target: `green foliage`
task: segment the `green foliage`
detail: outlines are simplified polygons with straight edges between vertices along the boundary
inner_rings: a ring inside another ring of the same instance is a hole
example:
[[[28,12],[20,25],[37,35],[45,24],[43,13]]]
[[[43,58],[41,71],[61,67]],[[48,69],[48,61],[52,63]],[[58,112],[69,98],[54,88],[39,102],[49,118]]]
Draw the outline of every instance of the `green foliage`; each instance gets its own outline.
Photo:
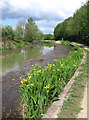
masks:
[[[43,33],[39,30],[37,25],[35,23],[32,18],[29,18],[27,23],[26,23],[25,27],[24,40],[31,42],[33,42],[35,40],[41,40],[43,37]]]
[[[20,43],[16,43],[16,48],[21,48],[32,43],[28,42],[22,42]]]
[[[58,60],[53,60],[56,62],[47,65],[46,67],[42,66],[37,66],[37,67],[33,65],[33,68],[29,71],[31,72],[27,73],[27,77],[26,78],[22,78],[21,76],[21,82],[20,91],[22,99],[26,104],[27,112],[27,118],[41,118],[44,114],[46,109],[50,102],[54,102],[53,101],[58,99],[58,95],[60,94],[64,87],[68,82],[74,73],[78,66],[83,56],[83,52],[80,50],[76,51],[71,51],[68,56],[64,59]]]
[[[64,45],[70,45],[70,42],[68,41],[61,41],[61,44]]]
[[[70,96],[69,97],[67,100],[65,100],[61,110],[61,112],[59,112],[58,116],[59,120],[61,118],[76,118],[76,117],[81,110],[82,110],[81,106],[80,102],[81,103],[84,93],[83,95],[84,91],[84,89],[86,85],[87,81],[87,75],[86,77],[87,73],[86,74],[87,70],[87,58],[86,60],[87,56],[86,57],[84,63],[80,66],[83,67],[81,69],[82,73],[78,75],[75,79],[75,82],[74,83],[69,91]]]
[[[80,46],[76,45],[71,49],[76,50],[80,49],[79,48],[79,47]]]
[[[27,45],[30,45],[32,43],[28,42],[22,42],[18,43],[14,41],[12,42],[9,43],[9,42],[6,44],[2,44],[4,45],[0,46],[0,51],[11,50],[15,48],[21,48]],[[11,45],[11,43],[12,43],[12,44]]]
[[[14,31],[11,26],[4,26],[6,27],[2,27],[2,41],[7,40],[13,40],[14,38]]]
[[[44,40],[54,40],[54,35],[50,34],[44,34]]]
[[[23,28],[21,26],[17,26],[15,30],[15,33],[14,40],[21,41],[23,37]]]
[[[11,26],[8,25],[3,27],[4,26],[0,25],[0,33],[2,33],[2,38],[3,46],[0,47],[0,50],[4,51],[5,50],[10,50],[14,48],[21,48],[26,45],[31,44],[31,42],[35,43],[36,41],[36,43],[43,39],[43,33],[39,30],[37,25],[35,23],[32,18],[29,18],[27,24],[25,20],[23,20],[19,21],[18,25],[17,25],[15,30],[13,30]],[[0,39],[1,41],[1,36]],[[14,43],[14,47],[13,45]]]
[[[69,18],[64,20],[64,22],[60,23],[55,27],[54,32],[54,36],[56,40],[60,39],[61,38],[67,39],[71,41],[75,41],[87,44],[88,46],[89,44],[89,29],[88,31],[89,27],[89,17],[87,13],[89,13],[89,3],[88,5],[89,0],[87,3],[82,6],[81,7],[81,8],[76,11],[73,16],[74,17],[69,17]]]
[[[3,45],[0,47],[0,51],[8,50],[12,50],[13,48],[13,46],[9,45]]]

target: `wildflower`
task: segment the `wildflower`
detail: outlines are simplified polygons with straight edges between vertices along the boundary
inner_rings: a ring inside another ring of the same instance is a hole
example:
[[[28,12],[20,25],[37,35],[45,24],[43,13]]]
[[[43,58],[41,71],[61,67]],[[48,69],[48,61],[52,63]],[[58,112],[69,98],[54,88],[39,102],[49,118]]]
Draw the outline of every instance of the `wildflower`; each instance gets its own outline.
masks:
[[[29,85],[31,84],[27,85],[27,87],[31,86]]]
[[[29,76],[29,79],[31,79],[31,76]]]
[[[48,88],[49,90],[50,85],[49,84],[45,87],[43,88]]]
[[[20,80],[22,77],[21,75]]]
[[[23,81],[20,82],[23,84]]]
[[[60,69],[57,69],[57,71],[60,71]]]
[[[54,63],[53,66],[55,66]]]
[[[24,79],[24,82],[28,81],[26,80],[28,79]]]
[[[34,86],[34,84],[29,84],[32,86]]]
[[[74,67],[77,67],[75,66],[77,65],[73,64]]]
[[[50,90],[47,90],[47,94],[49,91]]]
[[[34,65],[31,66],[34,67]]]
[[[56,61],[56,59],[53,60]]]
[[[50,65],[49,62],[48,65]]]
[[[63,64],[61,64],[61,68],[63,68]]]
[[[37,73],[40,73],[41,71],[42,70],[38,70]]]

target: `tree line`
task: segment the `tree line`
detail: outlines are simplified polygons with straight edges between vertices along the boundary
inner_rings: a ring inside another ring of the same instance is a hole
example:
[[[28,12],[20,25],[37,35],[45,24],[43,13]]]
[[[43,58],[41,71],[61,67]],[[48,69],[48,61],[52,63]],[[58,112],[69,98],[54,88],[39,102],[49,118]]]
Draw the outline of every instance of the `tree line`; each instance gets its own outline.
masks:
[[[83,43],[89,45],[89,1],[88,1],[80,7],[81,8],[77,10],[73,15],[73,17],[68,17],[70,18],[66,19],[62,22],[57,25],[54,30],[54,36],[55,40],[57,40],[62,39],[62,38],[66,40],[78,42]]]
[[[19,21],[15,29],[14,29],[10,26],[9,25],[5,26],[3,26],[1,27],[2,33],[2,41],[9,40],[13,40],[18,42],[23,41],[32,42],[36,40],[40,40],[43,39],[43,34],[41,30],[40,32],[40,30],[32,18],[29,18],[27,21],[27,22],[24,20]]]

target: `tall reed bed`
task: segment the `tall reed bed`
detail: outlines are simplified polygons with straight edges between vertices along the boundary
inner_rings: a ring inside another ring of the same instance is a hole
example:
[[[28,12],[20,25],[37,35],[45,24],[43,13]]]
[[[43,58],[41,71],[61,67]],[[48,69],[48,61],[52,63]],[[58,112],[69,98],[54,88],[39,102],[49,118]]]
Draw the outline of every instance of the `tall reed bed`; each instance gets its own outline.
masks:
[[[25,106],[27,110],[26,113],[26,117],[29,118],[41,118],[44,114],[45,113],[47,108],[49,104],[53,102],[53,101],[58,99],[58,96],[62,91],[64,87],[68,82],[73,75],[79,64],[83,56],[83,54],[82,50],[78,49],[77,51],[71,51],[66,58],[58,60],[55,60],[54,58],[54,62],[50,64],[49,63],[46,67],[42,66],[37,66],[32,65],[32,68],[28,74],[27,72],[27,76],[26,78],[22,78],[21,76],[21,82],[20,91],[22,99],[26,104],[26,106]]]

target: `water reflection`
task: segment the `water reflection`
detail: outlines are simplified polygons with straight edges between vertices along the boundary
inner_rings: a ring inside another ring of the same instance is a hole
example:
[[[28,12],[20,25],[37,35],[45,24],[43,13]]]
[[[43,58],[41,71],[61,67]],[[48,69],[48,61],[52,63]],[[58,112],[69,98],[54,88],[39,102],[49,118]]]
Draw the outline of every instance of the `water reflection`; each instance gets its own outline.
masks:
[[[44,55],[52,51],[53,49],[54,51],[54,46],[53,45],[49,46],[42,44],[41,45],[37,45],[34,47],[23,50],[25,49],[23,49],[17,52],[11,53],[5,54],[7,55],[2,55],[2,64],[3,68],[2,69],[3,75],[4,75],[9,72],[14,71],[19,69],[19,66],[21,66],[25,64],[25,62],[29,60],[37,57],[43,54]]]

